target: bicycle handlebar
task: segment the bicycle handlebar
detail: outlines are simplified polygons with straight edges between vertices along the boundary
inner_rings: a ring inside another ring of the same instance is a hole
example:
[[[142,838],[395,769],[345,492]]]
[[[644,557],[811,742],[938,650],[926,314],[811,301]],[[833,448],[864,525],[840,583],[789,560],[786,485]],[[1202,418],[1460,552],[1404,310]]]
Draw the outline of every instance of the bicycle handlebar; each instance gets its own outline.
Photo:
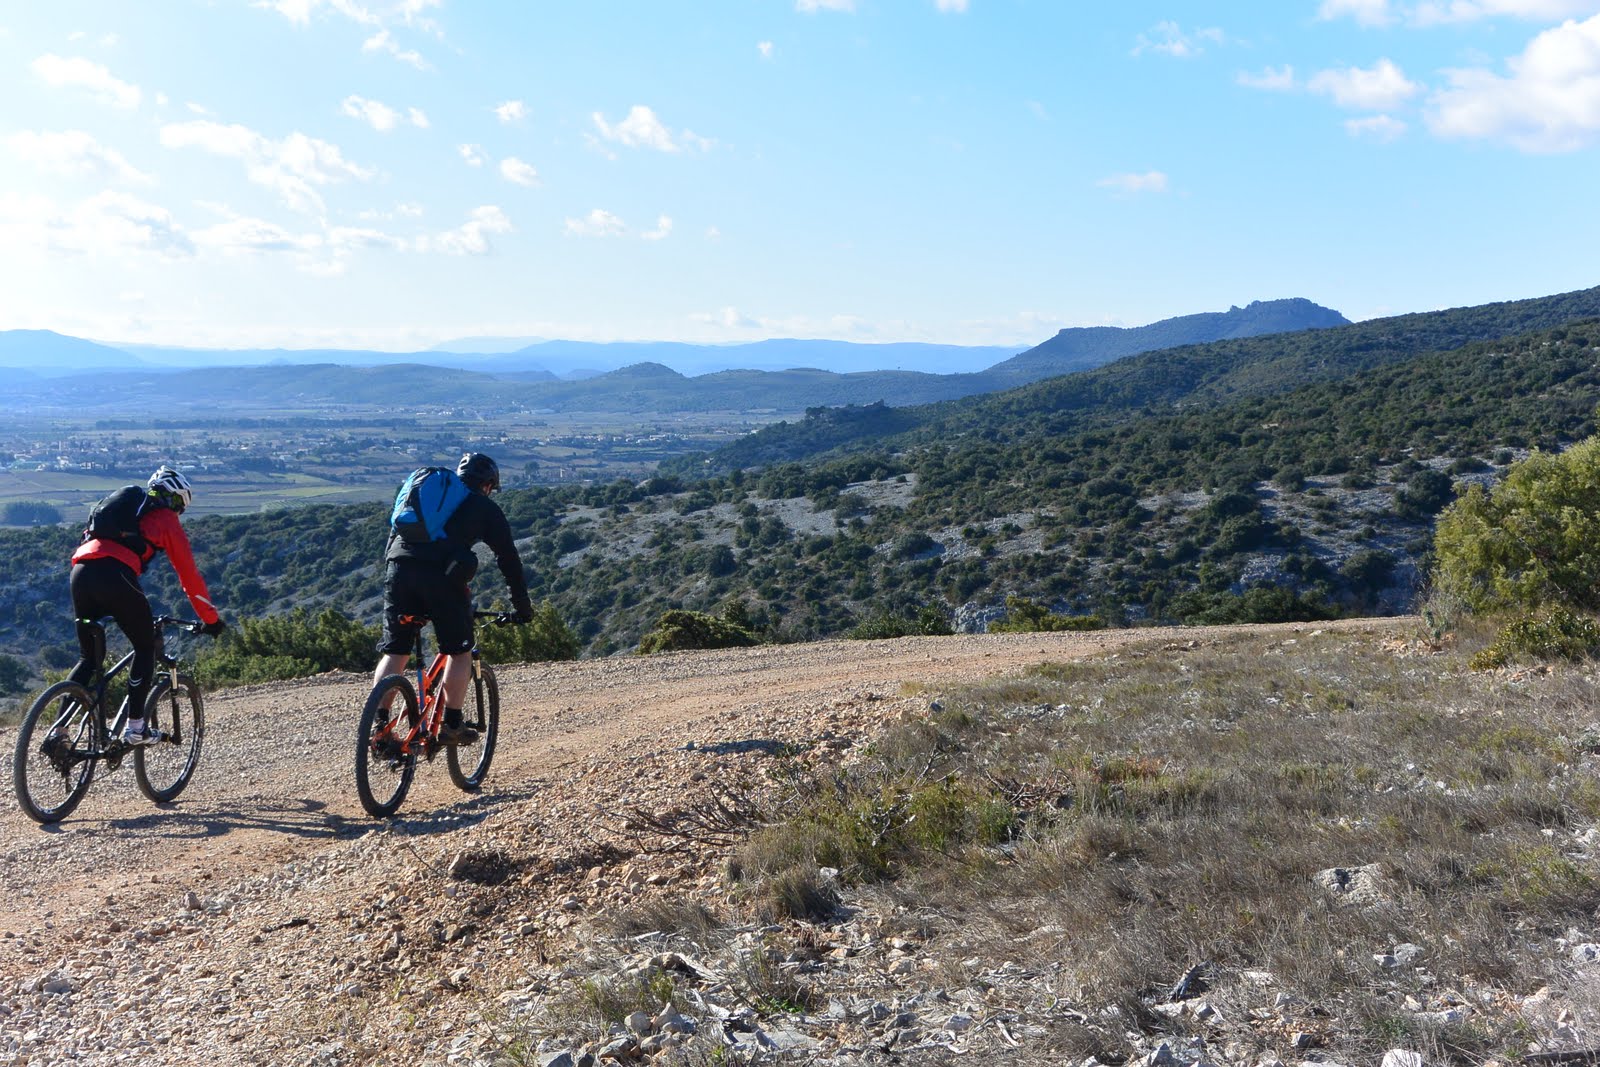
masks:
[[[154,618],[154,623],[159,626],[179,629],[191,634],[198,634],[202,632],[204,624],[197,620],[184,619],[165,615],[159,615]]]
[[[513,625],[515,621],[512,612],[475,610],[472,617],[476,620],[491,620],[495,625],[504,626]]]

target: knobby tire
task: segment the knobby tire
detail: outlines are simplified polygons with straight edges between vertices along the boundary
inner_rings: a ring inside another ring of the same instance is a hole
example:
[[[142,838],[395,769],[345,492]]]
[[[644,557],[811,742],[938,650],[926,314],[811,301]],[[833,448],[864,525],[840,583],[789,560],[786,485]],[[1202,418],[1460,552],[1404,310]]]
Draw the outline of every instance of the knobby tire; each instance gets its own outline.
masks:
[[[159,804],[174,801],[192,778],[199,759],[205,731],[205,722],[202,698],[196,683],[186,675],[178,675],[175,683],[170,673],[158,676],[146,705],[146,720],[148,728],[161,730],[166,736],[163,740],[135,748],[133,754],[135,779],[141,792],[152,801]]]
[[[480,737],[474,744],[466,746],[450,746],[447,750],[447,764],[450,776],[456,786],[467,793],[478,792],[486,778],[494,753],[498,730],[499,708],[497,681],[490,664],[480,661],[481,677],[475,677],[472,694],[473,706],[464,717],[464,724],[478,731]],[[476,760],[469,768],[463,766],[463,757]]]
[[[55,823],[72,813],[86,794],[93,779],[95,758],[105,746],[104,727],[89,691],[72,681],[61,681],[45,690],[34,702],[19,725],[13,759],[13,782],[20,806],[29,817],[42,824]],[[46,744],[63,760],[59,767],[51,758]],[[59,730],[58,741],[49,742],[53,730]]]
[[[390,817],[398,810],[408,791],[415,773],[420,739],[406,755],[399,755],[386,747],[391,737],[396,743],[408,734],[419,719],[417,696],[410,682],[402,675],[390,675],[380,680],[374,687],[363,710],[357,732],[355,758],[355,777],[358,796],[365,811],[374,818]],[[382,706],[394,693],[389,710]]]

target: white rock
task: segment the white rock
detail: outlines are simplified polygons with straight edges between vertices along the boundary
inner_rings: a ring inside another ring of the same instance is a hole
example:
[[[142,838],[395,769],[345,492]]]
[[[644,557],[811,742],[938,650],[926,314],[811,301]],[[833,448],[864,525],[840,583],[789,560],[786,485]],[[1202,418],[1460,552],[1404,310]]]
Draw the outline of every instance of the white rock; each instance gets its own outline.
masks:
[[[1381,1067],[1423,1067],[1423,1058],[1420,1053],[1414,1051],[1399,1049],[1391,1049],[1386,1052],[1381,1063]]]

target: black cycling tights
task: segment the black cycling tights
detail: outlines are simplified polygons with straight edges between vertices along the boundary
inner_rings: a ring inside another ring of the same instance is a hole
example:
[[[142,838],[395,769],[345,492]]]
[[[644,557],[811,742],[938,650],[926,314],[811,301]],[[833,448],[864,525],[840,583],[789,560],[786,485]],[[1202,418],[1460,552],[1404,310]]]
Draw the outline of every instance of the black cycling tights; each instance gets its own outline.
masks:
[[[73,681],[88,686],[101,666],[104,655],[104,632],[85,621],[110,615],[127,638],[134,652],[128,678],[129,715],[141,715],[152,684],[158,639],[150,606],[134,572],[123,563],[111,558],[99,558],[75,564],[71,569],[70,587],[81,657],[70,676]]]

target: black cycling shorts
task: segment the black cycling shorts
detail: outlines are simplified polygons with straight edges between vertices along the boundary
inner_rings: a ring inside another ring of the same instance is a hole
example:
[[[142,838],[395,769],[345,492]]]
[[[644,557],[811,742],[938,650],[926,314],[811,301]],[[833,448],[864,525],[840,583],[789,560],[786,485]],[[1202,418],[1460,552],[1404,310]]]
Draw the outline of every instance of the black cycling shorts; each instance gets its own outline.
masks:
[[[452,655],[469,651],[473,644],[472,593],[466,583],[446,575],[440,566],[432,562],[401,558],[388,562],[385,572],[383,630],[378,649],[381,654],[407,655],[414,652],[418,626],[402,624],[400,615],[421,616],[431,619],[440,653]]]

